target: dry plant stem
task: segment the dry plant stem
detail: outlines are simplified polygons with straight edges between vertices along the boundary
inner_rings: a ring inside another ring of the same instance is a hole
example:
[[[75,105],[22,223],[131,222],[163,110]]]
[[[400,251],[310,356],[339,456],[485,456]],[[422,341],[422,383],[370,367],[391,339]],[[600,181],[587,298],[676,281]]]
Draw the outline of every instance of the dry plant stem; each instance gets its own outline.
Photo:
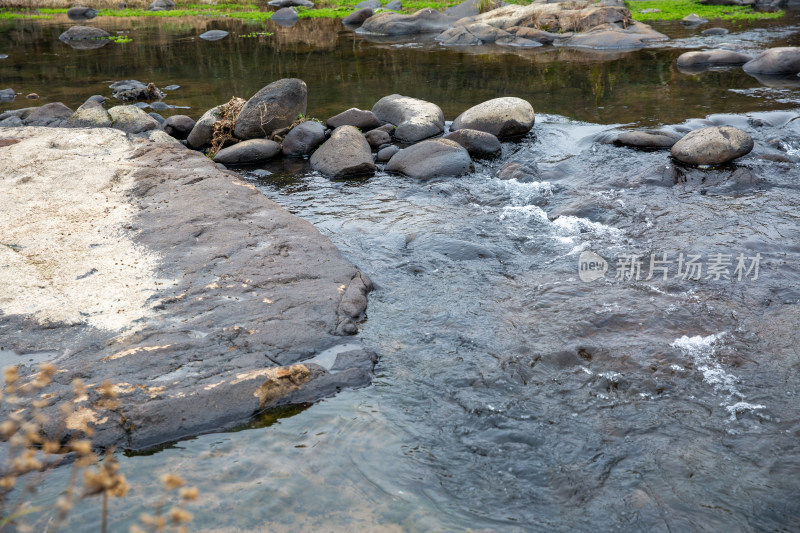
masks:
[[[230,101],[225,104],[219,115],[219,119],[213,124],[212,129],[213,133],[212,140],[212,146],[209,152],[209,156],[212,157],[217,154],[224,144],[226,142],[234,138],[233,133],[236,118],[247,101],[237,97],[232,97]]]

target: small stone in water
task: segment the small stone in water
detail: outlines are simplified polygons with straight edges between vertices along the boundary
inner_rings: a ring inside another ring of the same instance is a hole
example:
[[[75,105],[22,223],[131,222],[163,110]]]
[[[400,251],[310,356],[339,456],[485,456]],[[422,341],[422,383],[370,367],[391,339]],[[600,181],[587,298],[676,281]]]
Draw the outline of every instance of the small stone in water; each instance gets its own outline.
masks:
[[[8,58],[8,55],[6,54],[0,54],[0,59],[4,59]]]
[[[35,93],[31,93],[25,96],[27,97],[25,98],[30,99],[38,99],[39,97],[39,95]]]
[[[272,172],[262,169],[257,169],[252,171],[249,173],[253,175],[256,177],[260,178],[264,178],[269,176],[272,175]]]
[[[174,85],[169,85],[163,88],[163,90],[166,90],[171,91],[176,90],[180,88],[180,85],[178,85],[172,84]]]
[[[144,102],[138,102],[134,104],[133,105],[141,109],[143,109],[149,106],[150,105]]]
[[[163,102],[154,102],[150,104],[151,108],[158,111],[163,110],[169,109],[170,107],[169,105]]]

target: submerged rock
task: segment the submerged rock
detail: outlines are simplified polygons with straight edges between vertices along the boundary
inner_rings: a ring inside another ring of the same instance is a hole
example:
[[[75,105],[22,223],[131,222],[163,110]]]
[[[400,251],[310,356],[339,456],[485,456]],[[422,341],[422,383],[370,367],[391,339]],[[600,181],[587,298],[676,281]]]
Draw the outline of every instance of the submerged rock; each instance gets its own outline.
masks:
[[[412,143],[440,134],[444,131],[444,116],[442,110],[436,105],[426,101],[396,94],[381,98],[373,107],[372,111],[379,120],[393,124],[396,128],[394,135],[399,142]]]
[[[102,47],[109,43],[110,34],[99,28],[83,26],[73,26],[64,32],[59,36],[59,40],[67,44],[76,49],[93,49]]]
[[[0,102],[9,102],[13,101],[16,97],[16,92],[10,88],[0,90]]]
[[[152,112],[148,112],[148,115],[155,119],[160,125],[163,129],[163,126],[166,121],[166,120],[163,116],[158,113],[154,111]]]
[[[126,80],[113,83],[108,87],[112,89],[112,97],[123,100],[157,100],[167,96],[153,83],[144,83],[137,80]]]
[[[477,105],[464,112],[455,119],[451,126],[451,130],[470,129],[489,133],[499,138],[517,137],[527,134],[533,126],[535,119],[534,110],[530,103],[522,99],[514,97],[504,97],[490,100]]]
[[[441,32],[450,26],[452,20],[443,14],[433,9],[425,8],[411,15],[405,15],[392,12],[379,13],[368,19],[364,23],[356,32],[383,35],[409,35],[425,33]]]
[[[677,67],[684,69],[695,69],[701,67],[723,65],[738,65],[746,63],[752,59],[750,55],[730,50],[718,49],[713,50],[686,52],[677,58]]]
[[[369,8],[362,8],[350,14],[342,19],[342,23],[346,25],[359,25],[374,15],[373,9]]]
[[[381,126],[381,122],[372,111],[366,110],[361,110],[357,108],[351,108],[330,118],[326,122],[327,126],[334,129],[344,125],[348,125],[356,127],[363,131],[368,131]]]
[[[187,142],[192,148],[199,149],[207,145],[211,144],[213,135],[213,125],[219,118],[224,106],[220,105],[205,112],[202,116],[196,123],[192,130],[187,137]]]
[[[473,170],[473,164],[466,149],[454,141],[446,139],[437,139],[424,141],[399,151],[390,159],[386,166],[386,171],[400,173],[413,178],[424,179],[442,176],[460,176]]]
[[[744,71],[750,74],[775,75],[790,75],[800,73],[800,47],[779,47],[766,50],[747,63],[743,67]]]
[[[293,78],[278,80],[261,89],[246,103],[237,116],[235,122],[234,134],[237,138],[245,140],[255,138],[269,137],[277,130],[288,127],[297,120],[299,116],[306,114],[307,100],[307,86],[302,80]]]
[[[291,157],[297,157],[309,154],[325,140],[325,128],[321,123],[311,120],[302,123],[291,129],[282,142],[282,151],[284,155]]]
[[[467,150],[470,156],[478,158],[491,158],[498,157],[502,152],[502,148],[500,142],[496,136],[490,133],[469,129],[461,129],[447,134],[443,138],[457,142]]]
[[[127,133],[140,133],[145,131],[159,129],[160,127],[159,123],[138,107],[131,105],[116,106],[109,109],[108,112],[112,120],[112,127],[123,131]]]
[[[715,36],[727,35],[729,32],[727,29],[718,27],[713,27],[702,31],[701,33],[704,35]]]
[[[214,163],[221,163],[225,165],[246,165],[259,163],[271,159],[281,151],[281,147],[277,142],[265,139],[251,139],[220,150],[213,158]]]
[[[338,128],[332,133],[331,137],[316,150],[311,157],[310,162],[313,169],[327,176],[334,178],[343,178],[370,175],[374,173],[375,166],[369,144],[360,132],[354,127],[345,125]]]
[[[226,31],[222,30],[210,30],[200,35],[199,38],[208,41],[215,41],[220,40],[228,36],[230,34]]]
[[[625,146],[637,148],[668,148],[673,146],[681,138],[680,134],[664,130],[639,130],[635,131],[628,131],[620,133],[615,141],[618,144]]]
[[[711,127],[692,131],[672,146],[671,151],[672,156],[684,163],[695,165],[717,165],[725,163],[747,154],[753,149],[754,145],[753,139],[745,132],[737,128],[727,127]]]
[[[174,138],[183,140],[187,138],[196,125],[195,121],[190,117],[186,115],[174,115],[167,118],[162,124],[163,131]]]

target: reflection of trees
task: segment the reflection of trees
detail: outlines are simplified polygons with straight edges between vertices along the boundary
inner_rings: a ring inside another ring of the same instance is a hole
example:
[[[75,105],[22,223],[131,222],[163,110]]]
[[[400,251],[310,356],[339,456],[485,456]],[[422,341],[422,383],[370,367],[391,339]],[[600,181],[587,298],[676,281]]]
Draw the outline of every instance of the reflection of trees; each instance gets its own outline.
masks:
[[[99,50],[74,51],[56,39],[71,23],[63,17],[48,21],[15,23],[0,35],[0,52],[9,53],[0,70],[0,85],[24,92],[37,92],[50,101],[61,101],[73,107],[92,94],[111,95],[108,86],[112,81],[131,78],[164,86],[175,83],[182,88],[168,95],[167,103],[192,106],[189,111],[177,111],[197,117],[205,110],[237,96],[247,98],[268,83],[283,77],[301,77],[309,86],[308,114],[324,119],[349,107],[369,108],[383,95],[399,93],[430,100],[440,105],[450,120],[464,109],[486,99],[510,94],[531,100],[536,110],[596,122],[677,121],[714,112],[750,111],[767,103],[728,91],[759,85],[739,69],[691,75],[679,74],[673,64],[680,51],[665,49],[612,54],[548,47],[519,51],[503,49],[441,49],[437,43],[420,48],[368,42],[344,30],[336,20],[306,19],[289,29],[237,20],[173,19],[100,19],[92,23],[112,33],[126,31],[134,41],[124,44],[111,44]],[[207,42],[196,37],[209,29],[225,29],[232,34],[221,41]],[[270,36],[240,37],[264,30],[275,33]],[[30,102],[18,97],[11,107],[25,107]]]

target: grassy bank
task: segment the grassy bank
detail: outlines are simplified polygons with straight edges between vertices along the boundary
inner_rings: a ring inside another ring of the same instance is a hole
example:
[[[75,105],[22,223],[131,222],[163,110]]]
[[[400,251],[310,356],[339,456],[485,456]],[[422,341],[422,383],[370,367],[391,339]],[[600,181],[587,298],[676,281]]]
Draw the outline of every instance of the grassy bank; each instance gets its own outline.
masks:
[[[248,21],[260,22],[270,19],[273,11],[268,8],[266,1],[255,3],[251,0],[227,0],[217,3],[194,0],[190,2],[178,2],[176,9],[165,11],[147,11],[150,0],[129,0],[124,8],[119,8],[120,0],[88,0],[82,4],[99,10],[100,16],[113,17],[156,17],[167,18],[199,16],[204,17],[224,17]],[[660,20],[678,20],[693,13],[711,20],[755,20],[780,18],[785,14],[781,11],[773,12],[757,12],[748,6],[717,6],[703,5],[697,0],[631,0],[627,4],[635,20],[645,22]],[[55,14],[64,14],[70,6],[81,4],[75,0],[0,0],[0,19],[25,19],[48,18]],[[353,12],[359,0],[319,0],[313,9],[297,8],[299,18],[342,18]],[[402,13],[412,13],[424,8],[444,9],[459,4],[461,0],[404,0]],[[531,0],[511,0],[512,3],[527,4]],[[652,9],[660,10],[655,13],[642,13]]]
[[[698,0],[635,0],[625,2],[635,20],[643,22],[679,20],[690,14],[696,14],[701,17],[711,20],[727,20],[731,21],[742,20],[760,20],[780,18],[784,16],[784,12],[780,11],[770,12],[756,12],[749,6],[718,6],[701,4]],[[652,13],[643,13],[642,11],[656,9],[660,12]]]

